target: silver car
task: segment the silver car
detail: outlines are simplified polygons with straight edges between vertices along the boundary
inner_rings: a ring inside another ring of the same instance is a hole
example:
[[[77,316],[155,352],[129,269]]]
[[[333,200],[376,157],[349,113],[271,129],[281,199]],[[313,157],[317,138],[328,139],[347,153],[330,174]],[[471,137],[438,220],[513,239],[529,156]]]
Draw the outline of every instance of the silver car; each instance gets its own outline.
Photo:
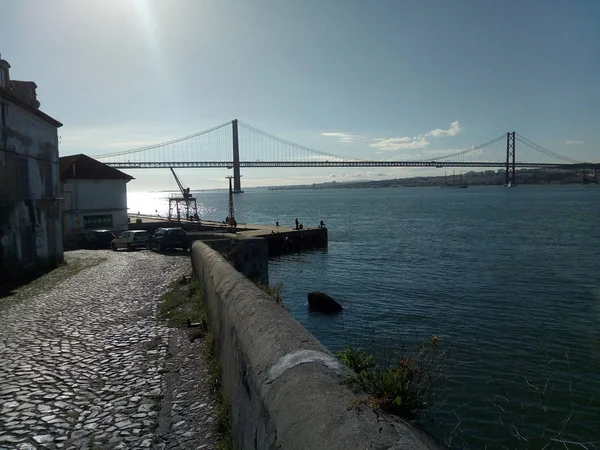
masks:
[[[122,232],[117,238],[113,239],[111,243],[111,247],[113,251],[117,251],[119,249],[126,249],[130,251],[136,248],[146,248],[148,241],[149,236],[147,232],[143,230],[131,230]]]

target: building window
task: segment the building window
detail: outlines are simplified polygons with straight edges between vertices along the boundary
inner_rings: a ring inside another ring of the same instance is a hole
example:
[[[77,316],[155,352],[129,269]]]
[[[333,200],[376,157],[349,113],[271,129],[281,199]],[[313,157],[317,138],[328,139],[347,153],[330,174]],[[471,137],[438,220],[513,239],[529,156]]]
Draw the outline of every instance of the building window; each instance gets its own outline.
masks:
[[[105,215],[83,216],[83,228],[89,230],[94,229],[98,229],[113,228],[113,220],[112,215]]]
[[[44,164],[44,191],[45,197],[49,198],[53,198],[54,196],[53,176],[52,169],[52,164]]]
[[[29,179],[28,160],[24,158],[20,158],[18,161],[18,183],[19,195],[21,199],[28,199],[30,194],[29,185]]]
[[[21,256],[22,264],[26,266],[32,263],[34,258],[33,234],[31,225],[25,225],[20,227],[21,243]]]

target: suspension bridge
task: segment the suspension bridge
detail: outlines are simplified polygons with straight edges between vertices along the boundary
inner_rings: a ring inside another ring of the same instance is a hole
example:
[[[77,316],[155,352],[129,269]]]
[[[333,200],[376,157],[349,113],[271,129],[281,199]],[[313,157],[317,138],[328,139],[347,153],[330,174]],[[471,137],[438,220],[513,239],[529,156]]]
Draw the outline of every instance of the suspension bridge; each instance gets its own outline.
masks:
[[[447,154],[434,157],[402,160],[384,159],[363,160],[335,155],[313,149],[287,140],[261,130],[236,119],[200,132],[165,142],[129,150],[100,155],[95,158],[110,166],[121,169],[174,168],[222,168],[233,169],[234,192],[241,192],[241,168],[330,167],[370,168],[375,167],[427,167],[504,168],[506,184],[516,185],[516,168],[527,168],[592,169],[597,180],[600,164],[576,160],[542,147],[514,131],[503,134],[485,143]],[[519,153],[517,159],[517,143],[519,143]]]

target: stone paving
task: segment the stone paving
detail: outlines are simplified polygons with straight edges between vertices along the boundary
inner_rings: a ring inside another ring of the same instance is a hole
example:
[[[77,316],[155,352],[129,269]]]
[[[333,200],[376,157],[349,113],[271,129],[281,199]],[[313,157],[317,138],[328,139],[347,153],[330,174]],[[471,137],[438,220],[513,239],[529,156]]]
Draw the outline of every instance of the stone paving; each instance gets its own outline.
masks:
[[[210,424],[213,401],[208,387],[202,385],[205,373],[201,353],[182,338],[184,331],[165,328],[155,320],[157,301],[169,283],[190,269],[189,256],[167,256],[148,252],[75,251],[67,254],[67,268],[60,268],[9,298],[0,299],[0,448],[32,449],[43,448],[160,448],[215,448]],[[79,266],[85,269],[61,278],[60,272]]]

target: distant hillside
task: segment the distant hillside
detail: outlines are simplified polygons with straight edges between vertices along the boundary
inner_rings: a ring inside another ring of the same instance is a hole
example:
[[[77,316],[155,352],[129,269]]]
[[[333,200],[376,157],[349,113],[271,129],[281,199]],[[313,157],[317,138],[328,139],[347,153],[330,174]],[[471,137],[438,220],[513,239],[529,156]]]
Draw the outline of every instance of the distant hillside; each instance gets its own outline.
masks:
[[[362,181],[342,182],[336,181],[303,185],[295,185],[270,187],[269,190],[316,189],[329,189],[376,188],[395,188],[437,186],[449,186],[461,184],[461,177],[457,174],[455,177],[447,176],[413,177],[371,181]],[[592,174],[585,174],[580,171],[551,169],[522,169],[517,172],[517,184],[525,185],[530,184],[565,184],[594,182]],[[505,170],[489,170],[479,172],[470,171],[462,175],[462,183],[470,185],[505,185]]]

